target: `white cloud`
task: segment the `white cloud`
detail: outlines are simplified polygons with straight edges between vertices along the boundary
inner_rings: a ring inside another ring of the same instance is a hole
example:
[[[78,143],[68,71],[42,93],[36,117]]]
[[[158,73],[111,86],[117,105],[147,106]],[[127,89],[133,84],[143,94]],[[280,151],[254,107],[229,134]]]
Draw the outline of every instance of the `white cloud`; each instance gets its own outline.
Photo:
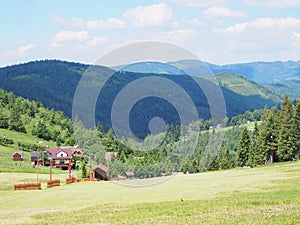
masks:
[[[173,13],[172,9],[166,4],[164,3],[158,3],[160,4],[155,4],[147,6],[139,6],[133,9],[131,9],[127,11],[122,15],[128,20],[136,27],[154,26],[158,26],[175,25],[172,21]]]
[[[126,27],[126,26],[125,22],[119,19],[114,18],[110,18],[106,20],[96,20],[84,21],[83,19],[79,18],[72,18],[68,20],[66,20],[60,17],[54,13],[54,14],[51,15],[52,20],[53,20],[59,24],[69,29],[83,28],[85,27],[88,29],[121,29]]]
[[[33,44],[29,44],[18,48],[17,50],[5,52],[7,53],[4,55],[6,55],[10,57],[19,57],[29,54],[29,52],[35,48],[35,45]]]
[[[96,46],[105,42],[108,40],[107,37],[103,36],[104,37],[92,37],[86,42],[88,46]]]
[[[295,31],[292,35],[291,40],[291,46],[294,48],[298,49],[299,52],[300,48],[300,33],[296,32]]]
[[[58,16],[57,14],[53,13],[51,16],[52,20],[53,20],[59,24],[63,26],[71,29],[76,28],[81,28],[85,26],[85,22],[80,18],[72,18],[68,20],[66,20]]]
[[[243,2],[246,6],[255,7],[263,7],[280,8],[298,7],[300,7],[300,0],[263,0],[265,1],[259,0],[243,0]]]
[[[167,39],[165,40],[171,40],[175,42],[180,42],[189,40],[194,37],[196,36],[196,31],[192,29],[181,29],[177,30],[166,32],[165,38]]]
[[[290,18],[259,18],[255,20],[249,22],[243,23],[239,23],[229,27],[224,31],[227,33],[231,33],[231,34],[244,32],[248,31],[248,32],[260,30],[263,31],[273,30],[274,34],[278,32],[288,32],[293,31],[296,29],[300,29],[300,20],[298,19],[292,18],[288,17]]]
[[[193,19],[185,20],[186,23],[191,26],[196,27],[203,27],[207,25],[202,21],[198,20],[200,19],[194,18]]]
[[[266,60],[281,60],[296,59],[300,57],[299,49],[300,45],[298,44],[300,39],[299,31],[300,29],[300,19],[290,18],[260,18],[243,23],[239,23],[228,27],[225,29],[213,29],[213,40],[218,40],[223,43],[223,51],[227,50],[226,57],[229,60],[231,56],[233,60],[247,61]]]
[[[121,29],[126,27],[126,25],[122,20],[114,18],[110,18],[106,20],[95,20],[87,21],[86,24],[86,28],[89,29]]]
[[[188,7],[203,7],[201,8],[216,6],[223,6],[228,4],[229,0],[209,0],[211,1],[203,0],[167,0],[168,2],[172,2],[176,3],[181,4]]]
[[[76,41],[84,41],[90,38],[87,31],[78,31],[78,32],[66,30],[65,31],[61,31],[57,33],[56,34],[53,41],[55,42],[59,42]]]
[[[204,11],[203,10],[203,15],[208,19],[216,20],[225,19],[231,19],[247,17],[247,14],[241,11],[231,11],[230,9],[222,7],[213,7],[208,9]]]
[[[86,31],[78,31],[78,32],[67,30],[63,30],[65,31],[61,31],[55,34],[54,38],[52,40],[51,47],[55,48],[65,46],[63,45],[69,44],[73,44],[75,43],[87,46],[95,46],[99,44],[103,43],[107,41],[107,37],[96,37],[90,36],[88,32]]]

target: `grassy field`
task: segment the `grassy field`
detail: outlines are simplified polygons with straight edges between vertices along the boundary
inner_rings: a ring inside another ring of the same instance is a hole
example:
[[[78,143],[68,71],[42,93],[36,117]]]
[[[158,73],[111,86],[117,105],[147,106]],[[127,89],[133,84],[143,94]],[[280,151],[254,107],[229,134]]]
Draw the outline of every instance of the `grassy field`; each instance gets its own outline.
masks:
[[[23,173],[21,172],[30,173],[36,173],[36,169],[31,165],[30,152],[23,151],[24,157],[24,161],[20,162],[15,162],[11,159],[14,152],[20,151],[18,148],[18,142],[25,143],[36,144],[41,141],[42,141],[42,146],[56,147],[56,144],[52,141],[45,141],[31,135],[8,130],[6,129],[0,129],[0,136],[15,140],[13,145],[5,146],[0,145],[0,172],[6,172]],[[40,173],[45,174],[49,173],[49,167],[44,167],[46,168],[41,167],[39,171]],[[54,173],[61,173],[61,170],[53,169]],[[1,186],[0,189],[1,191]]]
[[[258,168],[248,169],[239,168],[230,170],[178,176],[169,179],[156,185],[140,187],[134,187],[132,185],[147,184],[147,180],[127,181],[123,184],[111,182],[83,182],[51,188],[44,188],[39,191],[0,191],[0,224],[279,224],[300,224],[300,161],[290,163],[282,163]],[[0,181],[13,184],[16,174],[8,173],[0,173]],[[18,174],[17,178],[35,179],[35,174]],[[46,180],[47,176],[40,179]]]

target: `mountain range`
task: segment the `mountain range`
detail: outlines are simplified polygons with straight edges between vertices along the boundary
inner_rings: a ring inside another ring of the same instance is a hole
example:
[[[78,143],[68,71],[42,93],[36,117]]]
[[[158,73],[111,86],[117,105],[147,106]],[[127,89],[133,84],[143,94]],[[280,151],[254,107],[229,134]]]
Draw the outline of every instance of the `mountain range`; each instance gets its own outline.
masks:
[[[226,104],[227,116],[233,116],[239,114],[247,110],[260,109],[267,105],[277,105],[284,94],[288,94],[293,98],[299,97],[300,77],[300,62],[289,61],[287,62],[260,62],[219,66],[212,64],[207,64],[210,70],[215,76],[219,83],[225,99]],[[78,84],[84,73],[89,67],[89,65],[77,63],[54,60],[42,60],[0,68],[0,88],[5,90],[14,92],[17,96],[21,96],[33,100],[39,100],[47,107],[62,111],[70,118],[72,114],[72,105],[75,92]],[[131,82],[143,77],[155,76],[167,78],[184,88],[193,100],[201,117],[206,119],[210,117],[208,105],[202,92],[196,88],[188,77],[183,71],[193,71],[193,76],[197,77],[197,70],[193,66],[198,63],[192,60],[168,63],[168,67],[157,63],[138,64],[134,66],[124,67],[123,71],[116,71],[112,79],[108,83],[104,92],[105,100],[98,100],[96,107],[96,120],[102,122],[105,129],[111,128],[111,108],[115,98],[122,88]],[[139,118],[138,113],[132,115],[133,120],[138,124],[146,118],[155,115],[154,111],[158,108],[164,109],[162,106],[163,102],[157,99],[147,99],[153,107],[143,111],[143,118]],[[166,118],[171,118],[178,120],[171,108],[163,110]],[[136,127],[137,130],[144,135],[145,130]],[[200,73],[197,79],[210,79],[207,77],[202,77]],[[142,102],[139,107],[144,108]]]

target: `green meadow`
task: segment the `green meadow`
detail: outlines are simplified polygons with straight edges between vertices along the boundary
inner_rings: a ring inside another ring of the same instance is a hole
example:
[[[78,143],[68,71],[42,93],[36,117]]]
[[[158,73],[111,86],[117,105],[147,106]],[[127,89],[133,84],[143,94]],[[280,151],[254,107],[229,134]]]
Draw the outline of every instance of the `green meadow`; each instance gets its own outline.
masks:
[[[229,170],[177,176],[167,179],[123,181],[123,183],[109,182],[82,182],[65,185],[66,174],[55,174],[53,179],[61,179],[61,187],[46,188],[44,184],[42,190],[34,191],[14,191],[10,189],[0,191],[0,224],[252,224],[300,224],[300,161],[289,163],[280,163],[251,169],[239,168]],[[13,186],[14,183],[35,181],[36,177],[35,173],[0,173],[0,185]],[[40,174],[41,181],[45,183],[48,178],[48,174]]]

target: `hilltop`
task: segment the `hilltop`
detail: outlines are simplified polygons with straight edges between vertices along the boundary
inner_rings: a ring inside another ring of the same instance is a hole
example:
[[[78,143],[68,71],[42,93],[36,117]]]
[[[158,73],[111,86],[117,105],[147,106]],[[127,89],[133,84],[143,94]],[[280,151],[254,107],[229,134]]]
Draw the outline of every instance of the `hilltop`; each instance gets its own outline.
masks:
[[[67,117],[71,117],[72,107],[73,100],[77,85],[88,66],[83,64],[54,60],[42,60],[23,64],[0,68],[0,87],[17,95],[32,100],[38,100],[42,102],[45,107],[52,109],[63,111]],[[114,100],[113,97],[127,84],[142,77],[152,76],[153,75],[162,77],[166,77],[183,87],[193,99],[197,99],[195,103],[201,116],[205,119],[209,118],[209,111],[207,102],[199,99],[205,99],[202,92],[201,94],[184,75],[180,75],[180,71],[173,68],[169,73],[168,71],[171,67],[166,68],[158,67],[159,71],[163,71],[163,74],[144,73],[130,72],[116,73],[115,80],[106,85],[108,88],[105,93],[105,101],[98,101],[96,105],[96,111],[102,110],[100,115],[96,114],[96,120],[101,122],[107,131],[110,127],[110,108]],[[243,92],[237,91],[237,87],[232,85],[228,85],[229,79],[235,82],[236,79],[242,80],[240,76],[231,74],[231,76],[226,78],[227,82],[221,82],[221,86],[226,102],[228,116],[232,116],[240,114],[247,110],[261,109],[266,105],[270,106],[278,103],[279,99],[275,98],[273,92],[266,88],[253,82],[248,82],[247,87],[251,87],[247,93],[247,88],[242,88]],[[168,109],[164,109],[168,118],[172,118],[173,114]],[[134,69],[142,69],[142,65],[138,64]],[[177,72],[176,76],[170,74],[172,71]],[[139,119],[135,124],[139,124]],[[110,69],[104,67],[102,69]],[[218,75],[219,79],[222,75]],[[151,68],[155,65],[154,63]]]

